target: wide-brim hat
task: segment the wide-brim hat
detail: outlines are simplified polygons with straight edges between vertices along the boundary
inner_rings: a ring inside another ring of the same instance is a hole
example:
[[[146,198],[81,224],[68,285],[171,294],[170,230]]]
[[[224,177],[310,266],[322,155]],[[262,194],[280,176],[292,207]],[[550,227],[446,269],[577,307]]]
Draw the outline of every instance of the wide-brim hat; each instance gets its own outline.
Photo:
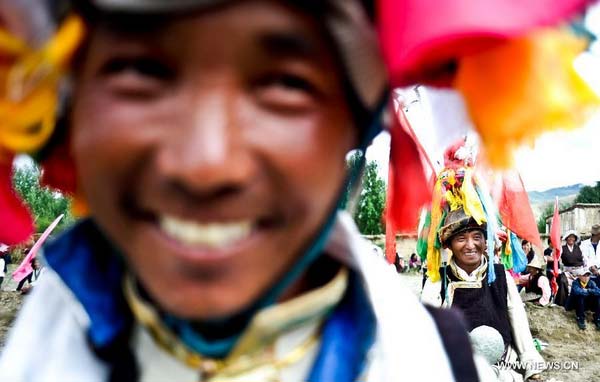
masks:
[[[534,256],[531,261],[527,264],[528,267],[537,268],[535,269],[541,270],[543,269],[545,264],[544,263],[542,259],[538,256]]]
[[[590,270],[583,267],[578,269],[577,269],[571,272],[576,276],[580,276],[587,275],[587,274],[591,275],[591,271],[588,271]]]
[[[563,239],[565,239],[565,241],[568,237],[572,235],[575,236],[577,242],[578,241],[580,240],[580,235],[576,232],[578,231],[573,230],[569,230],[563,235]]]
[[[441,227],[438,232],[439,238],[442,244],[447,245],[452,237],[460,233],[473,230],[479,230],[486,234],[487,224],[484,222],[480,224],[471,216],[466,214],[463,208],[459,208],[448,212]]]

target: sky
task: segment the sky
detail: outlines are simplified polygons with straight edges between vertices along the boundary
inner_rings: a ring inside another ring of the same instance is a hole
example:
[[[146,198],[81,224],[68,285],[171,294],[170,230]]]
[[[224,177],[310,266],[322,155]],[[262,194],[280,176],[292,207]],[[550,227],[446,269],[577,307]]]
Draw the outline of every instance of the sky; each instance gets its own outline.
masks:
[[[542,134],[531,146],[523,147],[514,153],[515,166],[521,174],[525,187],[529,191],[542,191],[552,188],[566,186],[579,183],[590,185],[600,180],[600,109],[581,128],[570,131],[559,131]],[[444,110],[433,116],[418,105],[411,104],[407,113],[413,127],[426,149],[434,146],[435,137],[427,136],[426,131],[432,122],[450,123],[450,130],[457,131],[457,126],[464,130],[466,116],[456,94],[441,94],[428,92],[429,102],[437,111],[440,107],[453,110]],[[595,42],[588,51],[577,58],[575,68],[600,96],[600,42]],[[377,160],[380,170],[380,177],[387,179],[387,167],[389,152],[389,135],[384,133],[377,137],[367,152],[367,160]],[[595,5],[586,17],[586,26],[600,38],[600,5]]]

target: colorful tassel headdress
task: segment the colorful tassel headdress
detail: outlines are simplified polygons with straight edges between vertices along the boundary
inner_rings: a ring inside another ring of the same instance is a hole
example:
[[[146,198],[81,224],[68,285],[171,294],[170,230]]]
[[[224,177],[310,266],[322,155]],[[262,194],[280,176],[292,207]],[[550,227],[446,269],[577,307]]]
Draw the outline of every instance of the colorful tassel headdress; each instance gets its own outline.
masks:
[[[418,83],[455,88],[462,95],[474,126],[481,137],[489,162],[496,167],[508,167],[511,163],[511,150],[522,144],[530,144],[541,133],[561,128],[573,128],[581,124],[595,107],[600,105],[598,97],[581,78],[572,65],[575,57],[587,47],[586,38],[577,36],[573,29],[562,25],[578,15],[592,1],[586,0],[556,0],[549,6],[548,0],[534,0],[523,2],[496,0],[469,1],[403,0],[381,0],[378,14],[382,48],[393,88]]]
[[[392,88],[419,83],[453,88],[461,94],[470,118],[483,143],[482,149],[489,163],[496,168],[506,168],[512,164],[512,150],[523,143],[529,144],[541,133],[559,128],[572,128],[580,124],[600,102],[597,96],[573,69],[573,60],[586,46],[586,40],[575,36],[574,31],[561,25],[581,13],[591,1],[583,0],[556,0],[549,6],[548,0],[535,0],[524,2],[497,0],[470,1],[406,0],[381,0],[378,9],[378,22],[381,44]],[[427,190],[406,185],[393,193],[426,194]]]
[[[434,188],[429,215],[421,229],[427,232],[427,258],[428,274],[432,281],[436,281],[440,279],[439,269],[442,265],[441,250],[448,245],[449,240],[458,233],[468,229],[480,229],[486,234],[488,249],[488,255],[493,258],[493,249],[495,245],[495,234],[498,225],[495,207],[486,191],[482,181],[475,176],[475,155],[474,150],[461,141],[447,149],[445,156],[445,167],[438,173]],[[489,281],[493,282],[495,277],[493,273],[493,259],[490,259]],[[421,238],[425,234],[420,234]]]

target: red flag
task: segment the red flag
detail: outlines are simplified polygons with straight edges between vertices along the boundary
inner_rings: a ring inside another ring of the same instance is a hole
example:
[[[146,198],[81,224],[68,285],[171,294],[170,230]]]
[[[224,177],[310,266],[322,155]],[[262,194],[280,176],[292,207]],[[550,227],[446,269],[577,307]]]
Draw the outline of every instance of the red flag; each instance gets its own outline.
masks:
[[[394,263],[395,259],[396,245],[395,237],[396,235],[396,231],[394,227],[393,220],[391,212],[391,195],[392,197],[391,187],[388,187],[388,191],[386,194],[386,206],[384,214],[385,218],[385,256],[387,260],[390,264]],[[388,185],[391,184],[394,172],[393,168],[393,164],[390,157],[388,175]]]
[[[10,245],[17,244],[26,240],[34,231],[32,219],[28,209],[13,188],[12,183],[12,157],[7,158],[0,158],[0,222],[2,222],[2,229],[0,229],[0,241]],[[0,152],[0,156],[5,153]]]
[[[403,110],[399,108],[390,130],[391,139],[390,156],[390,167],[387,198],[388,206],[388,221],[392,222],[393,228],[399,232],[416,232],[420,208],[430,202],[432,188],[425,176],[422,158],[418,144]]]
[[[510,170],[504,172],[502,176],[502,189],[498,205],[499,211],[503,224],[518,236],[527,240],[537,247],[542,248],[542,244],[537,225],[530,203],[521,178],[519,174],[516,170]]]
[[[68,138],[64,138],[60,144],[52,148],[51,153],[42,161],[42,177],[40,181],[41,185],[50,187],[72,196],[76,193],[77,187],[77,177],[74,163],[69,150],[69,143]]]
[[[550,235],[550,239],[554,249],[553,255],[554,255],[553,273],[554,273],[553,283],[552,288],[555,293],[557,288],[556,280],[558,276],[558,262],[560,257],[561,247],[561,228],[559,211],[558,206],[558,197],[556,197],[553,216],[551,224]]]

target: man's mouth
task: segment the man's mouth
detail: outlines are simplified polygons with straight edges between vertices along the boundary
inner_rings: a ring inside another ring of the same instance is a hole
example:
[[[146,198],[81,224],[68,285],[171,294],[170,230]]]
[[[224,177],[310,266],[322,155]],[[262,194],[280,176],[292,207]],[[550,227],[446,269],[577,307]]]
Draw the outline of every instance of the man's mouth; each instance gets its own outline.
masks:
[[[243,220],[227,222],[213,223],[200,223],[171,216],[164,215],[159,217],[159,225],[161,229],[166,235],[179,242],[188,246],[201,247],[208,249],[222,249],[233,245],[248,238],[252,234],[254,225],[251,220]]]

